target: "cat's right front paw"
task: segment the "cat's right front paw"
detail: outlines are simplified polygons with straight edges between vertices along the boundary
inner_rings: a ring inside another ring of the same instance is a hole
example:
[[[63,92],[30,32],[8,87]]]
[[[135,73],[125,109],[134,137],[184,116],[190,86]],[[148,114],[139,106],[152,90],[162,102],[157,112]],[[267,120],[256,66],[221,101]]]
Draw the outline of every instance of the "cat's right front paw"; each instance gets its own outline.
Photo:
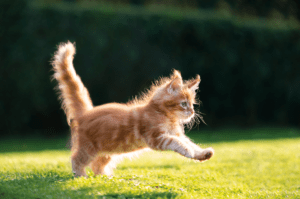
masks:
[[[78,171],[73,171],[75,170],[72,171],[74,178],[76,178],[83,177],[88,178],[88,177],[85,171],[84,170],[80,172]]]
[[[214,151],[213,148],[208,148],[200,151],[196,151],[195,154],[195,155],[193,159],[197,160],[201,162],[208,160],[214,155]]]

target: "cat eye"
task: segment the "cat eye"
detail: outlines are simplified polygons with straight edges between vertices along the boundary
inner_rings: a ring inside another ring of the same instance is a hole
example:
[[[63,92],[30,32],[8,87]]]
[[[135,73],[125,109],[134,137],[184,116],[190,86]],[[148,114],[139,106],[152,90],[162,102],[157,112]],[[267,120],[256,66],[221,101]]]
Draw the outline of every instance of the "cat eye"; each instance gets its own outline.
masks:
[[[186,106],[187,108],[187,102],[181,102],[181,106],[185,108]]]

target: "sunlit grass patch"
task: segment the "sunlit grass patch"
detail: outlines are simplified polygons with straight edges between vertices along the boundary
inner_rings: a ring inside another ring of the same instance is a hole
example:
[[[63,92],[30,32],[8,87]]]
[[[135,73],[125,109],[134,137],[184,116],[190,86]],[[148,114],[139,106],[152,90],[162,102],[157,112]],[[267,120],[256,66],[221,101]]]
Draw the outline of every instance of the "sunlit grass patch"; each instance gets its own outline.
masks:
[[[202,147],[212,146],[215,150],[215,156],[209,161],[202,163],[189,160],[173,152],[148,152],[131,161],[127,159],[119,164],[113,177],[101,176],[94,177],[91,169],[86,170],[90,178],[73,178],[71,170],[69,150],[62,148],[49,150],[24,150],[0,153],[0,198],[134,198],[268,198],[300,198],[300,142],[299,131],[282,129],[276,132],[276,136],[272,140],[272,130],[251,130],[258,135],[248,139],[243,133],[251,133],[251,131],[237,132],[226,130],[202,133],[187,133],[192,139],[198,142],[204,140]],[[236,138],[226,139],[234,134]],[[216,137],[217,142],[213,142],[212,137]],[[58,144],[53,139],[53,145]],[[223,139],[217,139],[220,135]]]

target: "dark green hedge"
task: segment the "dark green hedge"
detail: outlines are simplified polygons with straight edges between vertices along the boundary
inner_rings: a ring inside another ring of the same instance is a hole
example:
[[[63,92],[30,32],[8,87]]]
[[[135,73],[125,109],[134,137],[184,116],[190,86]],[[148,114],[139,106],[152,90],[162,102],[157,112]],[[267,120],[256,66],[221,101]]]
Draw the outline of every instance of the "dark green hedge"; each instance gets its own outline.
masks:
[[[128,0],[124,1],[116,0],[94,0],[94,2],[105,3],[109,2],[118,5],[121,3],[127,5],[150,6],[150,7],[158,4],[161,6],[171,6],[183,8],[196,8],[200,9],[217,10],[222,10],[238,16],[243,16],[262,17],[266,17],[275,19],[279,17],[280,18],[288,19],[292,17],[300,20],[300,13],[298,10],[298,0],[270,0],[266,1],[258,0],[190,0],[186,1],[180,0]],[[59,0],[62,2],[72,2],[76,3],[87,2],[86,0]]]
[[[2,135],[31,134],[36,130],[48,136],[67,129],[67,124],[53,88],[57,84],[50,81],[51,71],[50,60],[58,43],[69,40],[76,42],[77,52],[74,62],[76,70],[89,90],[95,105],[113,101],[124,102],[150,85],[151,81],[161,76],[169,75],[172,68],[176,68],[182,72],[184,78],[190,78],[200,73],[202,79],[199,96],[203,103],[200,110],[207,115],[203,117],[210,127],[226,124],[241,125],[263,124],[274,125],[299,125],[300,113],[300,90],[299,86],[300,78],[300,32],[296,30],[274,30],[236,25],[228,20],[199,20],[191,18],[173,17],[144,14],[135,15],[123,13],[92,10],[68,9],[56,9],[50,8],[34,9],[25,5],[22,1],[13,0],[0,2],[0,42],[0,66],[1,83],[0,114]]]

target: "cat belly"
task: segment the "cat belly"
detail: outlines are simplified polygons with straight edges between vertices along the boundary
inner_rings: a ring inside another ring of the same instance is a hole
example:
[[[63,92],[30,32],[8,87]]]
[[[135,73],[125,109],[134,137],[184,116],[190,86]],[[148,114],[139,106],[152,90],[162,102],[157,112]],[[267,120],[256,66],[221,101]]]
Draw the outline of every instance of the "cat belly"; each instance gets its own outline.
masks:
[[[100,144],[102,145],[99,145],[99,152],[97,153],[113,154],[117,154],[134,152],[140,150],[144,150],[142,149],[148,148],[147,144],[146,144],[142,141],[138,140],[140,141],[135,140],[135,142],[127,142],[126,144],[126,141],[120,142],[116,142],[113,140],[107,140],[104,142]]]
[[[142,148],[130,151],[120,151],[122,150],[118,151],[119,150],[113,151],[100,151],[96,154],[99,155],[107,155],[112,156],[117,155],[117,156],[121,155],[125,157],[133,157],[143,152],[149,151],[153,151],[150,148],[146,147],[144,148]]]

